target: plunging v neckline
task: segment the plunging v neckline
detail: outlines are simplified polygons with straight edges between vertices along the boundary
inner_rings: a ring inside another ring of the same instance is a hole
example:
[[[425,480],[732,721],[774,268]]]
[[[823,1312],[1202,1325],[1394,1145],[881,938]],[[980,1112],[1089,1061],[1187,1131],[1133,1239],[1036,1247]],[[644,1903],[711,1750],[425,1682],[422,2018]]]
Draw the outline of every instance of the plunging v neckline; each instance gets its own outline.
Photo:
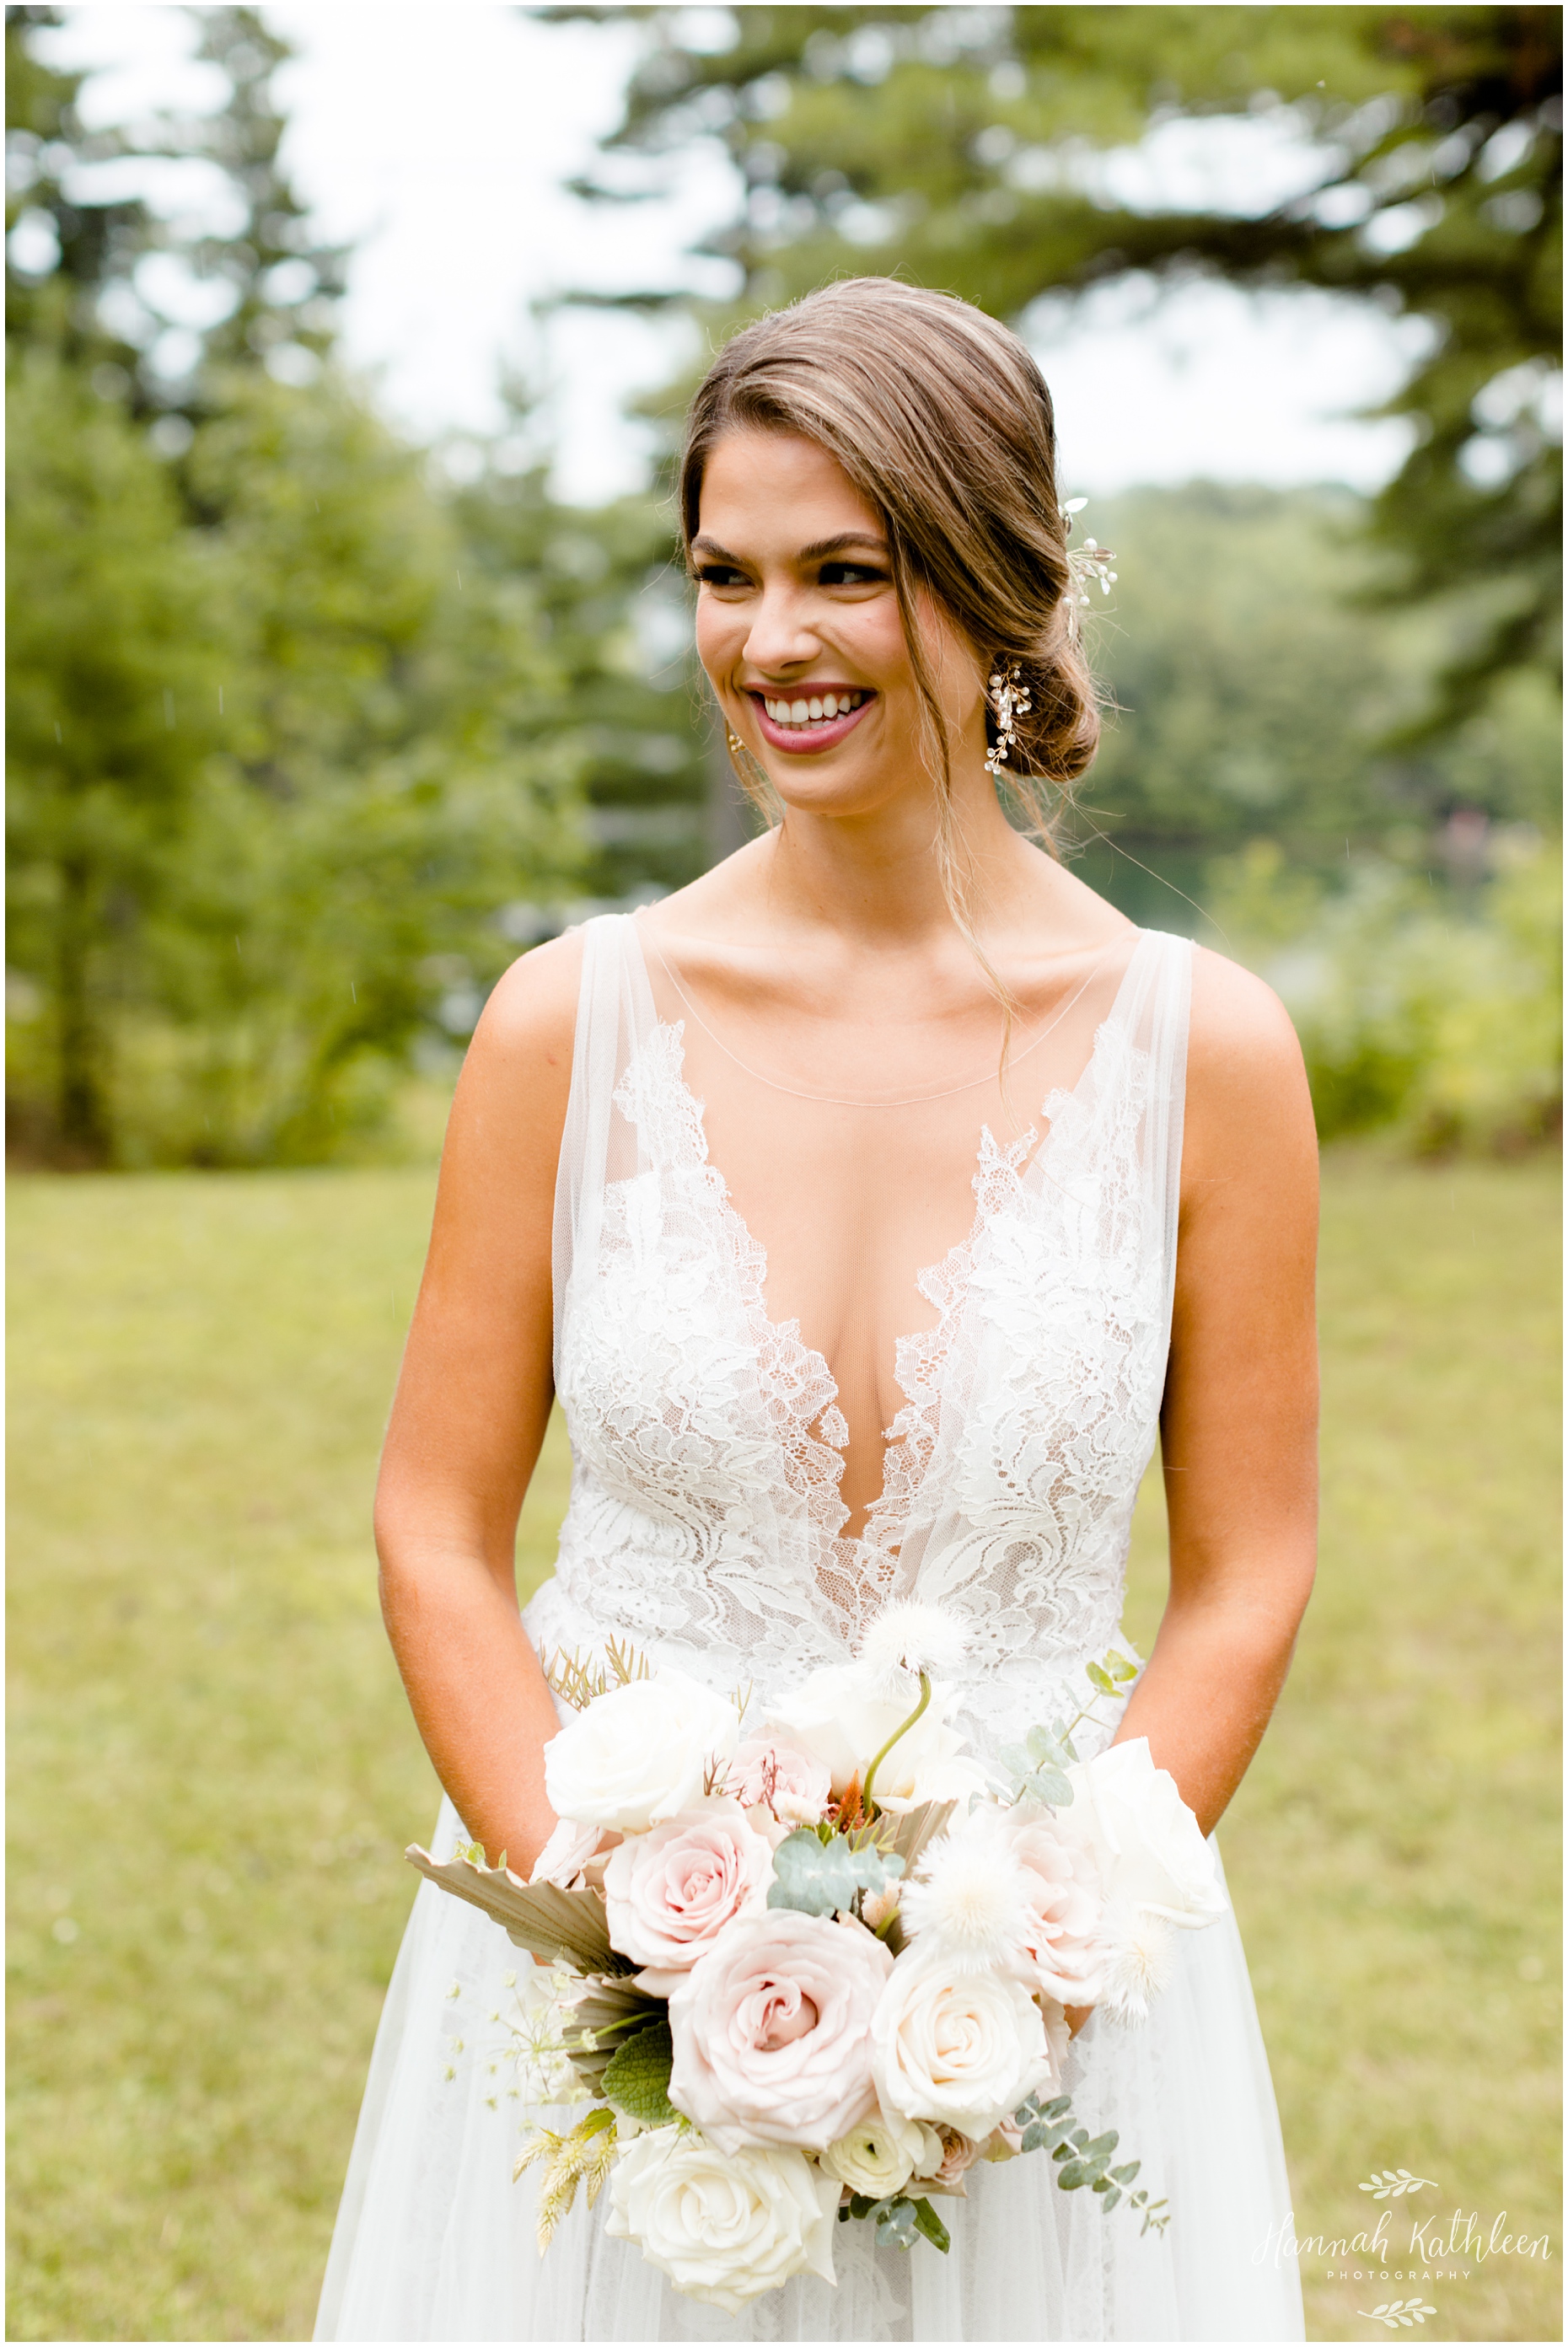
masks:
[[[684,1075],[684,1020],[668,1021],[654,1012],[655,1030],[671,1039],[670,1071],[702,1166],[710,1176],[739,1258],[754,1266],[756,1292],[752,1303],[774,1353],[798,1357],[802,1373],[775,1401],[784,1416],[795,1418],[801,1440],[832,1458],[831,1487],[839,1516],[829,1535],[845,1551],[895,1560],[931,1465],[942,1372],[968,1299],[969,1270],[987,1218],[979,1199],[968,1232],[934,1263],[915,1271],[913,1288],[938,1309],[935,1327],[895,1337],[895,1379],[905,1402],[884,1432],[880,1482],[859,1534],[843,1534],[851,1512],[842,1498],[842,1480],[848,1458],[849,1430],[839,1407],[840,1387],[824,1354],[804,1340],[798,1316],[780,1323],[766,1309],[769,1251],[750,1227],[709,1147],[704,1101],[695,1094]],[[1039,1112],[1045,1133],[1033,1122],[1004,1151],[999,1148],[988,1121],[981,1123],[972,1184],[977,1190],[989,1160],[1021,1180],[1045,1161],[1064,1105],[1076,1102],[1100,1062],[1107,1033],[1115,1025],[1132,974],[1149,933],[1139,932],[1110,1006],[1096,1026],[1088,1058],[1074,1084],[1048,1092]],[[790,1405],[800,1388],[825,1398],[806,1421]],[[652,998],[646,958],[633,917],[628,917],[643,979]],[[946,1282],[953,1298],[945,1307],[932,1291]],[[766,1377],[764,1348],[759,1342],[759,1370]],[[919,1368],[925,1372],[907,1380],[904,1371]]]

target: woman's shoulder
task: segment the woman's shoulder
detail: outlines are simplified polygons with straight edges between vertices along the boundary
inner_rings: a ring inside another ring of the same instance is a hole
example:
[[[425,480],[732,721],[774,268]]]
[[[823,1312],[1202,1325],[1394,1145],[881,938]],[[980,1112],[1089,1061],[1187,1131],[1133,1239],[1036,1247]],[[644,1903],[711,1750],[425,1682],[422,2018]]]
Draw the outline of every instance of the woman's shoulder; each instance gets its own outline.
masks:
[[[1239,1167],[1255,1159],[1258,1152],[1316,1153],[1316,1130],[1301,1049],[1288,1014],[1276,994],[1260,978],[1223,955],[1201,946],[1194,948],[1186,1092],[1186,1154],[1195,1174]]]
[[[524,953],[506,969],[492,989],[476,1033],[496,1049],[507,1053],[564,1044],[569,1056],[574,1030],[584,955],[583,930],[576,928]]]
[[[1229,1071],[1239,1081],[1300,1062],[1300,1050],[1289,1015],[1277,995],[1264,980],[1240,964],[1200,944],[1193,948],[1189,1066],[1204,1071]]]

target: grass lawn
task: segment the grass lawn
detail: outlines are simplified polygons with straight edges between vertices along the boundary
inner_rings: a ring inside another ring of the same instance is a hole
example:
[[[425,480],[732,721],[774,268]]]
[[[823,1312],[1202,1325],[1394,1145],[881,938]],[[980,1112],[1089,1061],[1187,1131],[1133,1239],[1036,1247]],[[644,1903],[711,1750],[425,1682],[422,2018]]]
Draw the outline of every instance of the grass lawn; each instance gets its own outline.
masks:
[[[298,2339],[307,2334],[381,1997],[414,1886],[398,1853],[433,1823],[437,1789],[404,1707],[376,1613],[368,1517],[375,1451],[423,1248],[431,1177],[402,1172],[23,1181],[12,1184],[10,2337],[49,2340]],[[1301,2237],[1368,2229],[1380,2212],[1357,2187],[1378,2168],[1406,2168],[1437,2187],[1389,2203],[1389,2280],[1331,2280],[1343,2259],[1307,2252],[1309,2337],[1384,2337],[1363,2310],[1401,2297],[1437,2305],[1423,2338],[1533,2341],[1561,2337],[1553,2257],[1409,2256],[1410,2223],[1457,2210],[1532,2239],[1556,2226],[1555,1164],[1423,1170],[1341,1154],[1327,1167],[1324,1301],[1326,1507],[1323,1573],[1280,1713],[1222,1833],[1281,2100]],[[566,1484],[558,1430],[530,1496],[519,1551],[527,1587],[547,1572]],[[1144,1645],[1158,1616],[1161,1523],[1153,1489],[1139,1522],[1129,1629]]]

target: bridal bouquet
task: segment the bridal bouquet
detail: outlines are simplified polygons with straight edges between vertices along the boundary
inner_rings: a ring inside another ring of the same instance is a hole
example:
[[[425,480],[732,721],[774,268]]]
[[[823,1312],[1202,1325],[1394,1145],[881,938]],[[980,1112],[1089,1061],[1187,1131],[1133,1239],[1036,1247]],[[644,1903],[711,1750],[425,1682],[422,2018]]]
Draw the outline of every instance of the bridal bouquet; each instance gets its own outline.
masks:
[[[1091,2138],[1061,2090],[1069,2008],[1095,2007],[1124,2024],[1143,2020],[1167,1966],[1174,1930],[1206,1925],[1225,1910],[1214,1860],[1192,1814],[1142,1739],[1079,1760],[1072,1729],[1137,1673],[1119,1654],[1087,1667],[1092,1692],[1075,1719],[1036,1727],[988,1773],[949,1723],[958,1696],[941,1679],[960,1655],[962,1630],[944,1610],[914,1603],[892,1606],[870,1627],[856,1664],[817,1671],[780,1711],[747,1727],[740,1703],[612,1645],[602,1665],[558,1655],[549,1678],[579,1712],[545,1747],[546,1788],[559,1821],[528,1884],[475,1848],[441,1865],[417,1848],[408,1857],[433,1881],[485,1910],[540,1963],[525,1985],[518,2047],[529,2101],[589,2105],[569,2133],[536,2128],[516,2168],[543,2166],[538,2222],[542,2250],[581,2185],[591,2206],[608,2181],[610,2233],[630,2239],[682,2292],[731,2311],[803,2271],[832,2282],[835,2221],[872,2220],[880,2243],[949,2245],[935,2200],[964,2193],[970,2166],[1046,2149],[1060,2186],[1141,2209],[1144,2230],[1165,2222],[1108,2131]]]

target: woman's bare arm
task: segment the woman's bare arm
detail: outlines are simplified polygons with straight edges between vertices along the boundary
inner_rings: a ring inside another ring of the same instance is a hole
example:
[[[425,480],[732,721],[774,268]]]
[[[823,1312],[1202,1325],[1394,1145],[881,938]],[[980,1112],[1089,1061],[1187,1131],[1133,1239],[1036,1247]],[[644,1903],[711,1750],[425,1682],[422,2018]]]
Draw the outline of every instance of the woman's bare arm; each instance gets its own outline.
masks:
[[[1298,1046],[1284,1010],[1262,983],[1218,956],[1199,952],[1194,970],[1179,1252],[1170,1368],[1161,1424],[1170,1532],[1170,1594],[1151,1660],[1133,1694],[1117,1739],[1146,1735],[1155,1764],[1169,1770],[1206,1833],[1214,1827],[1251,1760],[1281,1689],[1313,1579],[1316,1553],[1317,1358],[1314,1309],[1317,1160],[1311,1106]]]
[[[443,1158],[431,1243],[384,1450],[374,1515],[384,1617],[419,1729],[436,1771],[469,1831],[495,1860],[504,1849],[514,1870],[528,1871],[554,1823],[543,1789],[541,1747],[558,1727],[551,1698],[518,1614],[514,1560],[517,1518],[543,1440],[552,1399],[551,1235],[556,1171],[569,1087],[580,943],[569,938],[528,955],[497,985],[474,1037],[455,1096]]]

